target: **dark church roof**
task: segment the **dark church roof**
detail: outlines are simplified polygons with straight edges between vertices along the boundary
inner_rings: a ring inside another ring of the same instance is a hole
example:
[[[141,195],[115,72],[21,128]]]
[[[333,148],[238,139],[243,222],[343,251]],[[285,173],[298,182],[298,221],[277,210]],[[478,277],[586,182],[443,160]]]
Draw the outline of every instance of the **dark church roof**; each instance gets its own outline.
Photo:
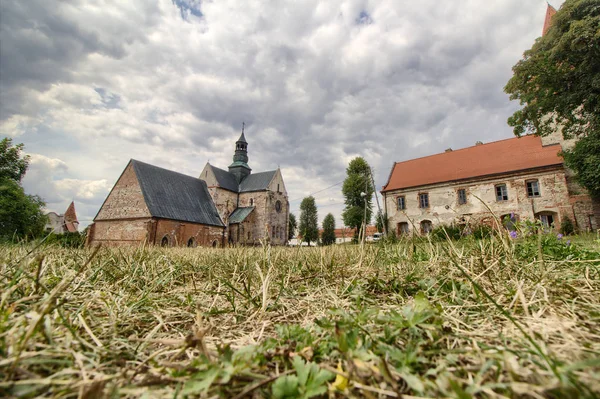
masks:
[[[240,208],[236,208],[229,218],[229,223],[231,224],[240,223],[244,221],[250,214],[255,208],[256,207],[238,207]]]
[[[216,167],[211,165],[213,172],[220,187],[234,192],[238,192],[239,188],[236,177],[231,173],[225,170]]]
[[[276,172],[277,171],[267,171],[248,175],[244,180],[240,183],[239,192],[243,192],[258,191],[267,189],[268,185],[272,180]]]
[[[211,165],[210,165],[217,181],[220,187],[236,193],[266,190],[270,182],[271,182],[277,171],[276,170],[251,174],[249,175],[238,185],[235,175],[229,172]]]
[[[135,172],[147,206],[152,216],[156,217],[224,227],[215,205],[209,193],[206,183],[202,180],[135,160],[131,160]]]

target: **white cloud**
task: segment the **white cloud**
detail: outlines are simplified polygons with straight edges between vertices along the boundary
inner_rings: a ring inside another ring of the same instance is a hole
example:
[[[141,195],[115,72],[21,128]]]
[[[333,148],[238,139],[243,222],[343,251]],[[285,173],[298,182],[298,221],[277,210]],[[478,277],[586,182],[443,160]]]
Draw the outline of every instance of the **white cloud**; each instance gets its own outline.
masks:
[[[49,203],[60,207],[75,197],[91,218],[130,157],[197,176],[206,161],[224,168],[230,163],[234,144],[243,121],[247,123],[251,167],[257,171],[281,166],[290,198],[300,197],[342,180],[350,158],[361,154],[375,167],[378,186],[384,184],[392,162],[414,157],[511,136],[505,119],[517,108],[501,90],[511,75],[511,68],[541,32],[546,4],[507,0],[485,3],[475,0],[447,3],[431,0],[412,2],[352,0],[295,2],[223,1],[207,2],[192,0],[69,2],[34,0],[31,2],[0,2],[3,55],[0,60],[0,133],[23,141],[28,149],[47,158],[34,161],[26,179],[28,189],[47,196]],[[330,205],[342,197],[337,188],[318,195],[321,219],[331,208],[338,217],[343,206]],[[51,166],[49,159],[65,163]]]

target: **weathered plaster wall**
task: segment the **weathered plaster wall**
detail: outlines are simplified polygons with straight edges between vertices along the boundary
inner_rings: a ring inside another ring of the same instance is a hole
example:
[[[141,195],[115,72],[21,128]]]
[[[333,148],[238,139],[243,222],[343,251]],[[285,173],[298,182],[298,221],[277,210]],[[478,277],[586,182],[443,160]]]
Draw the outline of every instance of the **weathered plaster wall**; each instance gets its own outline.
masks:
[[[533,219],[539,212],[553,212],[558,216],[555,225],[560,226],[560,222],[563,216],[567,215],[573,220],[575,219],[563,168],[558,169],[516,174],[477,181],[457,182],[424,186],[417,189],[399,190],[385,193],[385,203],[389,218],[389,228],[397,232],[397,224],[401,222],[408,222],[411,233],[414,225],[418,230],[421,221],[428,220],[432,222],[433,226],[471,220],[480,220],[492,216],[487,207],[497,216],[513,213],[517,214],[520,219]],[[539,181],[541,197],[532,198],[527,197],[526,181],[535,179]],[[506,184],[508,192],[508,201],[496,201],[495,184]],[[427,209],[419,208],[419,193],[428,193],[430,205]],[[467,204],[458,205],[457,189],[465,189],[467,194]],[[401,195],[405,196],[407,209],[403,211],[397,209],[397,198]]]
[[[130,163],[124,171],[109,194],[95,219],[95,221],[128,218],[151,217],[150,213],[145,203],[142,192],[132,165]]]

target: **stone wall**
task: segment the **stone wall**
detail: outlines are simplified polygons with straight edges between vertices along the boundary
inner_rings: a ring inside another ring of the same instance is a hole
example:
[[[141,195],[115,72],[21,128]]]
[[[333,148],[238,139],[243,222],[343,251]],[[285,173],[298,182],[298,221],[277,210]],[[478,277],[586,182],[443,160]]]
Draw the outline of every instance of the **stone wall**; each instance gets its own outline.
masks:
[[[149,234],[155,237],[153,240],[155,245],[162,245],[165,243],[169,246],[191,246],[222,247],[225,241],[224,228],[216,226],[210,226],[188,222],[182,222],[166,219],[157,219],[154,227],[155,231]]]
[[[575,216],[567,184],[563,167],[536,171],[518,173],[492,178],[430,185],[412,189],[385,192],[385,208],[389,217],[389,229],[398,232],[398,223],[407,222],[410,230],[419,229],[421,221],[430,220],[434,227],[441,224],[462,223],[472,221],[480,221],[492,216],[490,210],[498,217],[513,213],[520,219],[533,219],[542,212],[554,215],[555,226],[559,227],[564,215],[579,223],[580,218]],[[532,198],[527,196],[526,182],[530,180],[538,180],[541,196]],[[506,184],[508,195],[508,201],[497,201],[495,189],[496,184]],[[419,197],[421,193],[429,193],[429,208],[423,209],[419,207]],[[459,206],[457,193],[459,189],[466,189],[467,203]],[[398,210],[396,203],[399,196],[405,196],[406,210]]]
[[[116,220],[103,220],[97,221],[91,225],[88,234],[88,245],[118,246],[123,245],[139,245],[147,241],[148,237],[148,226],[151,220],[150,218],[140,218],[138,219]]]
[[[283,192],[270,191],[261,191],[242,193],[240,195],[240,206],[250,206],[250,198],[256,209],[253,212],[255,219],[252,228],[252,235],[257,241],[267,239],[274,245],[285,245],[287,242],[287,232],[289,213],[289,203],[286,196]],[[280,211],[278,213],[275,206],[278,200],[281,205]]]
[[[211,196],[216,206],[218,212],[221,218],[225,225],[227,225],[229,216],[238,206],[238,194],[222,188],[213,186],[208,189]]]
[[[242,223],[234,224],[230,225],[229,228],[230,244],[237,245],[235,244],[248,245],[259,245],[259,238],[254,235],[255,231],[254,226],[256,225],[257,213],[255,209]]]
[[[201,246],[213,246],[222,247],[224,228],[215,226],[207,226],[195,223],[181,222],[166,219],[148,218],[138,218],[140,219],[108,220],[97,221],[92,225],[88,234],[88,245],[99,245],[108,246],[139,245],[145,243],[152,245],[162,245],[165,237],[167,246]]]
[[[146,204],[132,164],[130,163],[126,168],[109,194],[95,219],[96,221],[129,218],[151,217],[151,216]]]

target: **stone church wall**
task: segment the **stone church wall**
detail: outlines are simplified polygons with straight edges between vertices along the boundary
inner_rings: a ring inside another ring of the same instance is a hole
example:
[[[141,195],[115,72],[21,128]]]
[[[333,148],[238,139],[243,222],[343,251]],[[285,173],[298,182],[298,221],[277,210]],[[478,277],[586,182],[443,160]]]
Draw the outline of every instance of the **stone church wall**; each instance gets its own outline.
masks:
[[[188,246],[222,247],[224,242],[224,228],[216,226],[210,226],[187,222],[182,222],[165,219],[158,219],[156,222],[156,229],[154,234],[154,245],[163,245],[163,239],[167,240],[169,246]]]
[[[92,245],[115,246],[140,245],[145,243],[151,245],[162,245],[163,238],[167,238],[167,246],[188,246],[189,240],[192,239],[191,246],[213,246],[222,247],[224,228],[216,226],[208,226],[199,224],[165,219],[147,218],[138,219],[112,220],[96,221],[91,227],[88,237],[88,244]]]
[[[429,220],[434,227],[443,224],[460,223],[464,221],[478,222],[492,217],[490,210],[498,217],[513,213],[521,219],[533,219],[542,212],[555,214],[555,226],[559,227],[563,217],[567,216],[573,221],[579,222],[582,218],[576,216],[567,185],[564,168],[536,172],[516,173],[488,179],[473,180],[466,182],[455,182],[425,186],[413,189],[399,190],[385,193],[385,204],[389,219],[389,228],[398,233],[398,223],[407,222],[411,232],[415,229],[420,230],[420,221]],[[539,180],[540,197],[531,198],[527,196],[526,181]],[[508,195],[508,201],[496,201],[495,185],[506,184]],[[429,208],[423,209],[419,207],[419,197],[421,193],[429,193]],[[456,193],[460,189],[465,189],[467,194],[467,203],[459,206]],[[405,197],[406,210],[397,210],[397,199],[400,195]]]
[[[150,217],[151,216],[146,204],[132,164],[129,164],[124,171],[109,194],[101,208],[95,220],[104,220],[128,218]]]
[[[141,218],[139,219],[113,220],[100,220],[91,225],[88,235],[88,244],[93,245],[113,246],[128,245],[139,245],[147,241],[148,231],[148,225],[151,219],[149,218]]]
[[[239,244],[244,245],[260,245],[259,238],[254,235],[254,227],[256,224],[256,218],[257,214],[256,209],[241,223],[230,225],[229,228],[230,239],[229,243],[233,245]]]
[[[229,216],[237,207],[238,199],[238,194],[218,187],[209,187],[209,192],[216,206],[218,212],[225,225],[227,225]]]

